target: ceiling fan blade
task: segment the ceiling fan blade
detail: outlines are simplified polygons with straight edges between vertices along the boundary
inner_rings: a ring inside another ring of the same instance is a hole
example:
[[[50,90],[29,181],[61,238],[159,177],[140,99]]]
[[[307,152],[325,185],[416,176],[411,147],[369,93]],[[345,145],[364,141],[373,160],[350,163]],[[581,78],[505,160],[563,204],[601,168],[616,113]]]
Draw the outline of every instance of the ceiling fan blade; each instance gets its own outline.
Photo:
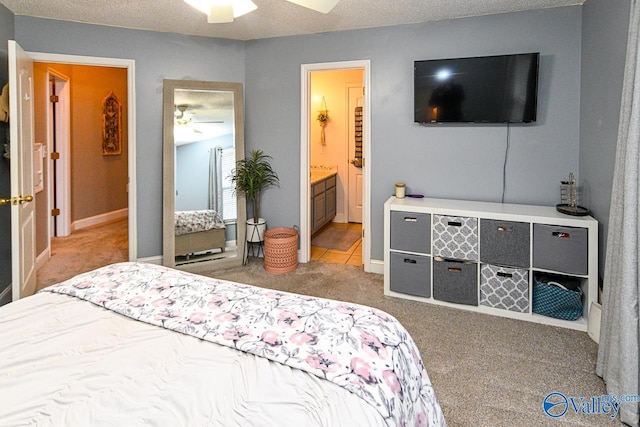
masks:
[[[314,10],[321,13],[328,13],[335,7],[339,0],[286,0],[295,4]]]

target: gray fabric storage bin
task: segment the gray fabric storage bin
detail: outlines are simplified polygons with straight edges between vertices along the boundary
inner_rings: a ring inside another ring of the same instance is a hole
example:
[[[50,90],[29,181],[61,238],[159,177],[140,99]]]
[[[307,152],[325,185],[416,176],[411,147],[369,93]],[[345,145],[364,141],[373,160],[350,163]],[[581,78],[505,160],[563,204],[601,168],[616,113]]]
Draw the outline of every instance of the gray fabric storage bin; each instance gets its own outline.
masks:
[[[521,222],[481,219],[480,222],[480,261],[484,263],[528,268],[530,265],[530,224]]]
[[[588,232],[587,228],[567,227],[539,224],[534,224],[533,234],[533,267],[548,270],[572,274],[579,274],[584,275],[588,274]]]
[[[438,215],[433,215],[433,255],[445,258],[474,261],[478,261],[478,219],[469,217],[458,217]]]
[[[529,310],[529,279],[528,270],[504,267],[487,264],[481,266],[480,305],[502,309],[516,312],[527,313]]]
[[[390,289],[396,292],[429,298],[431,295],[431,268],[430,257],[393,252],[390,252]]]
[[[438,300],[461,304],[478,306],[478,295],[477,264],[458,261],[440,260],[434,258],[433,265],[433,297]]]
[[[391,249],[421,253],[431,254],[431,218],[430,214],[399,211],[391,211],[390,220],[390,245]]]

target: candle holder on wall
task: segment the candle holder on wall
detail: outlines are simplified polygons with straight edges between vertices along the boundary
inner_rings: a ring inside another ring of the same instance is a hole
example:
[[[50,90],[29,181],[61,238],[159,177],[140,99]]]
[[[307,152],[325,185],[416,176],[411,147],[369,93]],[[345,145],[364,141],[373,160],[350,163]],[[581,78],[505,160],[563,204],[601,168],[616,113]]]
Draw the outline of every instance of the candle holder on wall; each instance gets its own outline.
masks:
[[[571,171],[568,181],[561,181],[560,192],[560,199],[561,203],[556,206],[557,211],[566,214],[576,216],[586,216],[591,212],[586,208],[579,205],[580,193],[575,181],[574,175]]]

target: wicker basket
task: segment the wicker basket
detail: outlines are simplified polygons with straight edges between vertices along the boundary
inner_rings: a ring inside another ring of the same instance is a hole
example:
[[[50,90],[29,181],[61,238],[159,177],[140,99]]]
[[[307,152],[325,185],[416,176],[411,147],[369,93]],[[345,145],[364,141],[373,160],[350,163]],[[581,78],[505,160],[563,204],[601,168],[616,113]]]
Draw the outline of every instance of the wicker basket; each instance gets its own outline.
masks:
[[[287,273],[295,270],[298,265],[298,257],[297,253],[298,247],[298,231],[292,228],[280,227],[265,231],[264,254],[264,267],[267,272],[277,274]]]

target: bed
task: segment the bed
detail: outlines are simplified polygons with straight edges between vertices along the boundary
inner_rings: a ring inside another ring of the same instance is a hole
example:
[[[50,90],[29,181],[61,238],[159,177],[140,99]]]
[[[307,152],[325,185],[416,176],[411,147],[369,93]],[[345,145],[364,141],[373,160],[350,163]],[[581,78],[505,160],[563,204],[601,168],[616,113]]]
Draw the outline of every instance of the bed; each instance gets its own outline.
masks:
[[[0,424],[10,426],[361,426],[445,426],[444,418],[418,351],[407,331],[390,315],[370,307],[271,290],[201,276],[151,264],[119,263],[85,273],[0,308],[0,343]]]
[[[190,211],[179,211],[175,212],[175,256],[189,256],[195,253],[218,249],[223,253],[226,245],[225,232],[225,225],[219,213],[214,210],[192,210]]]

